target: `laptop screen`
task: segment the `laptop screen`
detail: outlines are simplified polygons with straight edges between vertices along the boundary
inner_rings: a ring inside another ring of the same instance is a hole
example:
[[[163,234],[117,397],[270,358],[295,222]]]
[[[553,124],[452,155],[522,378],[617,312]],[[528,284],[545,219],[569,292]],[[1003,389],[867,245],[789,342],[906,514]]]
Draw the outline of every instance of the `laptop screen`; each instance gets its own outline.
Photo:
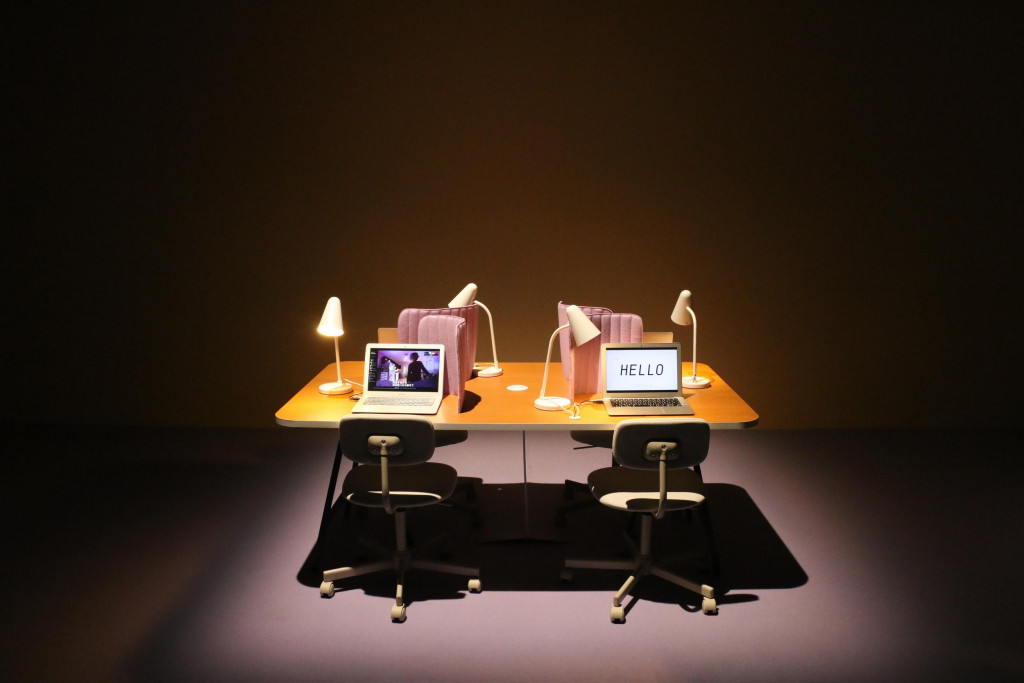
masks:
[[[367,385],[364,390],[372,391],[436,393],[439,389],[441,348],[414,348],[372,346],[368,351]]]
[[[618,392],[678,392],[680,388],[680,372],[679,346],[670,346],[660,347],[606,348],[604,361],[606,382],[605,392],[611,394]]]

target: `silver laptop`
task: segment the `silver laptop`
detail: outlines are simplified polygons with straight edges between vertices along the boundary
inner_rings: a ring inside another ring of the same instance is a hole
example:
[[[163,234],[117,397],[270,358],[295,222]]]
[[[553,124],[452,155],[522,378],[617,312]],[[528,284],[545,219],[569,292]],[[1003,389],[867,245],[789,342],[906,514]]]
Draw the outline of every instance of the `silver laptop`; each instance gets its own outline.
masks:
[[[693,411],[683,398],[681,383],[681,345],[676,342],[660,343],[631,343],[603,344],[601,350],[601,384],[603,391],[603,401],[610,416],[633,415],[694,415]]]
[[[437,413],[443,396],[444,346],[440,344],[387,344],[371,343],[366,346],[362,396],[353,409],[353,413],[397,413],[431,415]]]

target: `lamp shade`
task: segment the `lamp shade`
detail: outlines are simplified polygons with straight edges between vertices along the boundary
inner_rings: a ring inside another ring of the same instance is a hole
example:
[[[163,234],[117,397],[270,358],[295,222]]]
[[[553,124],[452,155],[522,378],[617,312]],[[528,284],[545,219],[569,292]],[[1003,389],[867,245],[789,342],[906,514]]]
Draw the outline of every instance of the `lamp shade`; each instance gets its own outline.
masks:
[[[344,333],[340,300],[336,297],[331,297],[328,301],[317,330],[320,334],[337,337],[343,335]]]
[[[469,283],[463,288],[455,298],[450,301],[448,305],[450,308],[463,307],[468,306],[474,303],[477,290],[477,286],[473,283]]]
[[[688,290],[682,290],[679,295],[671,316],[671,320],[676,324],[684,326],[688,326],[693,323],[691,315],[689,310],[691,297],[691,292]]]
[[[600,335],[600,330],[578,306],[574,305],[570,305],[566,308],[566,312],[568,319],[571,332],[575,341],[578,346],[592,340]]]

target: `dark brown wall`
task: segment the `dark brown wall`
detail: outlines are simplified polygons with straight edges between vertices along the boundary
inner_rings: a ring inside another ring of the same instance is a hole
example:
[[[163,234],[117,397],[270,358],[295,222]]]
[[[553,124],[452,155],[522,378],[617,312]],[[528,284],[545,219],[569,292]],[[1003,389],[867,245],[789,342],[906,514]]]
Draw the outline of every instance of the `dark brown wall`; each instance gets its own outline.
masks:
[[[443,305],[469,280],[494,313],[500,359],[541,359],[561,300],[641,313],[648,329],[676,330],[668,317],[679,289],[691,288],[700,322],[700,358],[711,364],[761,413],[764,428],[1019,423],[1019,350],[1012,332],[1020,317],[1019,251],[1021,154],[1021,12],[1011,3],[754,3],[709,7],[678,2],[431,3],[169,3],[165,8],[39,3],[12,10],[5,29],[11,56],[5,148],[4,357],[11,370],[4,397],[3,420],[258,426],[272,424],[272,413],[333,356],[331,343],[313,332],[328,295],[342,298],[346,330],[342,354],[351,358],[406,306]]]

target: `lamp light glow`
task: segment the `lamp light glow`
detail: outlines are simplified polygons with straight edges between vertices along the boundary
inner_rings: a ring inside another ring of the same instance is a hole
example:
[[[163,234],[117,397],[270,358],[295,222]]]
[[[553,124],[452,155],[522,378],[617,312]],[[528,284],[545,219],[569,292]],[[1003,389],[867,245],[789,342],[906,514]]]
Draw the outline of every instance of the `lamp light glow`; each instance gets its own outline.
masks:
[[[553,344],[560,332],[566,329],[570,329],[577,346],[584,344],[600,336],[600,331],[581,309],[575,305],[569,305],[566,309],[569,323],[556,328],[549,341],[540,395],[533,404],[536,409],[552,411],[567,408],[571,402],[570,398],[546,396],[546,388]]]
[[[690,305],[692,293],[688,290],[681,290],[671,316],[671,320],[677,325],[693,327],[693,336],[692,347],[693,351],[692,376],[682,377],[682,386],[686,388],[706,388],[710,383],[709,379],[697,376],[697,318]]]
[[[478,377],[496,377],[502,375],[503,371],[498,362],[496,347],[496,341],[494,333],[493,319],[490,310],[481,302],[474,299],[479,288],[473,283],[468,283],[456,297],[449,302],[448,306],[452,308],[469,306],[474,304],[480,307],[487,314],[492,345],[492,354],[493,362],[490,367],[482,368],[474,367]]]
[[[334,341],[336,361],[337,381],[321,384],[318,389],[322,393],[328,395],[339,395],[352,392],[354,386],[343,380],[341,373],[340,355],[338,338],[344,334],[340,300],[336,297],[330,297],[326,305],[320,322],[316,331],[322,335],[334,337]]]

